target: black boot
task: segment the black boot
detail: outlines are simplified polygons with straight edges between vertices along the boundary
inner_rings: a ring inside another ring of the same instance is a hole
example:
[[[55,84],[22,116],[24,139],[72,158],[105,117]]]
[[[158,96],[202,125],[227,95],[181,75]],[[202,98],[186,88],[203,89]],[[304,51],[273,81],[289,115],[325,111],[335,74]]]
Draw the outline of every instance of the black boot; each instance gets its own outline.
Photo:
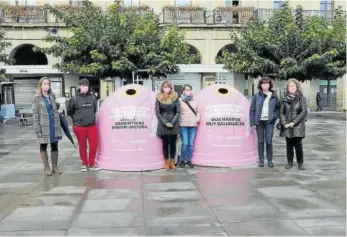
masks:
[[[260,160],[259,163],[259,167],[264,167],[264,160]]]
[[[268,167],[273,168],[274,166],[273,162],[272,161],[271,159],[269,162],[268,160]]]
[[[291,169],[293,165],[293,163],[292,162],[288,162],[286,166],[285,165],[285,169]]]
[[[184,168],[186,164],[183,160],[179,163],[179,167],[181,168]]]
[[[298,169],[301,170],[305,170],[305,167],[303,163],[299,163],[298,165]]]

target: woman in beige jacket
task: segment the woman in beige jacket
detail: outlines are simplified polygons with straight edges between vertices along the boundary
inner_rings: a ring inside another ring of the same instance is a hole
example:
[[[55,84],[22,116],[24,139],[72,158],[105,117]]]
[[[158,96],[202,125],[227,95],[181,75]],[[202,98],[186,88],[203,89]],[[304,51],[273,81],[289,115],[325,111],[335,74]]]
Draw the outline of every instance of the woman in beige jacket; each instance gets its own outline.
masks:
[[[194,143],[198,125],[200,120],[200,114],[198,110],[196,101],[194,99],[192,92],[192,86],[187,84],[183,86],[181,98],[179,98],[181,111],[180,116],[180,134],[182,142],[181,159],[181,163],[180,161],[179,167],[183,168],[186,165],[191,168],[194,167],[191,161],[194,147]]]

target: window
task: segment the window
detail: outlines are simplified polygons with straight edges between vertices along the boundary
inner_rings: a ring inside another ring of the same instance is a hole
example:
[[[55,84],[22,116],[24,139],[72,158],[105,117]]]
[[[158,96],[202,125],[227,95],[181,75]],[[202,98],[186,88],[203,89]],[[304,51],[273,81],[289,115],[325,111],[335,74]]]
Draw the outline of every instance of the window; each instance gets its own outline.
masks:
[[[178,7],[183,6],[187,6],[191,5],[191,0],[176,0],[175,2],[175,6]]]
[[[241,1],[237,0],[225,0],[225,6],[229,7],[230,6],[239,6],[239,2]]]
[[[286,2],[286,0],[274,0],[273,3],[273,9],[279,9],[282,5],[282,4]]]
[[[81,6],[82,5],[82,1],[78,0],[69,0],[69,5],[76,6]]]
[[[141,0],[124,0],[123,2],[123,6],[126,7],[137,7],[141,5]]]
[[[326,20],[330,22],[332,19],[333,18],[334,2],[333,0],[321,0],[320,3],[320,13],[321,17],[325,18]]]

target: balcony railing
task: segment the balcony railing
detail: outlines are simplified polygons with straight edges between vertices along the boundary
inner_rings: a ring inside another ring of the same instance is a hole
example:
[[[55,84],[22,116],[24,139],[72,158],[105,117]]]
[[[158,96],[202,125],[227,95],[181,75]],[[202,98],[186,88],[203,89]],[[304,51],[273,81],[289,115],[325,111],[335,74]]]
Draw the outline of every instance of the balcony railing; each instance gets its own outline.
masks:
[[[255,9],[252,7],[225,7],[223,8],[218,8],[214,10],[213,11],[213,24],[228,24],[226,25],[235,24],[243,24],[250,20],[251,18],[255,16],[254,11]]]
[[[304,10],[303,12],[304,16],[316,16],[320,17],[324,20],[329,24],[331,24],[334,17],[335,11],[333,10]],[[258,20],[268,22],[269,20],[274,14],[279,9],[258,9],[255,11],[255,15]],[[293,15],[295,14],[295,11],[292,11]]]
[[[147,14],[152,13],[153,13],[153,9],[147,6],[140,6],[138,7],[123,7],[122,10],[124,12],[128,12],[133,11],[138,14],[141,16],[139,17],[145,18]]]
[[[2,22],[9,23],[46,23],[47,21],[47,13],[42,7],[38,6],[12,6],[0,10],[1,11],[0,15]]]
[[[186,9],[177,7],[177,8],[172,7],[168,8],[163,8],[163,23],[187,24],[205,24],[206,22],[206,12],[203,8],[199,9]]]

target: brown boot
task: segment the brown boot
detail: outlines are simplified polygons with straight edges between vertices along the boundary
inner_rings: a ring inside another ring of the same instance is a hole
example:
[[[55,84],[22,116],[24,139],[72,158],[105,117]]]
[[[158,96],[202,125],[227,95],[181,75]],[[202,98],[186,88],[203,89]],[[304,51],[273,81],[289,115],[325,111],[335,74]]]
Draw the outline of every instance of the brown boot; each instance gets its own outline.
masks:
[[[41,151],[40,153],[40,157],[42,162],[44,166],[44,174],[47,176],[51,176],[52,174],[52,172],[49,165],[48,159],[48,155],[46,151]]]
[[[175,170],[176,168],[174,159],[169,159],[170,161],[170,168]]]
[[[164,169],[166,170],[170,170],[170,162],[169,164],[170,160],[169,159],[165,159],[165,164]]]
[[[53,173],[57,174],[61,174],[60,170],[58,168],[58,152],[56,151],[52,151],[51,154],[52,165]]]

